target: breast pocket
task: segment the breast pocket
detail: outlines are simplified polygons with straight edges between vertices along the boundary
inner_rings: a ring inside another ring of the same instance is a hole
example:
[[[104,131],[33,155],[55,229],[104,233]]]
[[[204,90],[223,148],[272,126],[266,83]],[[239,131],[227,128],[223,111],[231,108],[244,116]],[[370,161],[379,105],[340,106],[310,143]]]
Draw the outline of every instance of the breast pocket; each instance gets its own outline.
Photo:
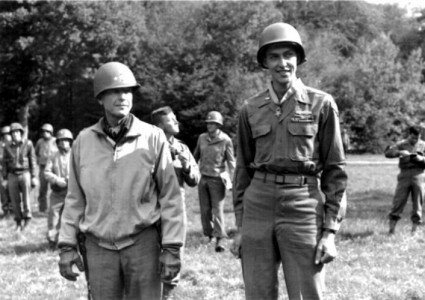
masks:
[[[267,124],[263,124],[265,125],[260,125],[253,127],[252,132],[253,138],[255,141],[256,147],[255,162],[264,162],[269,160],[271,156],[273,144],[273,140],[271,128],[271,125]]]
[[[290,134],[289,149],[289,155],[292,160],[299,161],[304,161],[312,159],[314,150],[314,142],[318,129],[318,125],[315,123],[304,123],[290,122],[288,125],[288,130]]]

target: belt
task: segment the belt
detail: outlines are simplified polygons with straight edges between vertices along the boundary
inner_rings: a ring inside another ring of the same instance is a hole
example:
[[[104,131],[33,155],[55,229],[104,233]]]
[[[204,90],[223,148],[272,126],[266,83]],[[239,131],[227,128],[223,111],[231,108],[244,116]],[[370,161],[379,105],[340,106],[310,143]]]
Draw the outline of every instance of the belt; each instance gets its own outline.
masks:
[[[295,174],[283,174],[281,175],[279,174],[256,171],[254,175],[254,178],[259,179],[265,181],[272,182],[280,184],[295,184],[300,186],[308,184],[318,184],[319,179],[318,178],[314,176],[310,176]]]

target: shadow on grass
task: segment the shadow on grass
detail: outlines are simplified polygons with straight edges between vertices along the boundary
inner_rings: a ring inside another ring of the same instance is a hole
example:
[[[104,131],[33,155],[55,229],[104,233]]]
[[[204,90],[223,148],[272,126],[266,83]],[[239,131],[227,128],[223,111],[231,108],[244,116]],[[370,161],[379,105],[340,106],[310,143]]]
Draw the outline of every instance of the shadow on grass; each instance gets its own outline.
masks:
[[[342,232],[338,234],[340,240],[354,240],[359,239],[366,238],[370,236],[374,235],[374,231],[370,230],[365,230],[367,231],[359,232],[353,232],[355,233],[349,232]]]
[[[52,250],[47,242],[43,242],[45,243],[35,243],[25,244],[15,245],[8,248],[4,248],[0,249],[0,254],[3,255],[18,255],[18,256],[27,254],[32,253],[40,253],[51,252]]]
[[[392,192],[384,192],[380,190],[372,191],[354,193],[347,195],[347,211],[346,218],[365,219],[375,219],[377,218],[386,217],[390,209],[392,204],[393,194]]]

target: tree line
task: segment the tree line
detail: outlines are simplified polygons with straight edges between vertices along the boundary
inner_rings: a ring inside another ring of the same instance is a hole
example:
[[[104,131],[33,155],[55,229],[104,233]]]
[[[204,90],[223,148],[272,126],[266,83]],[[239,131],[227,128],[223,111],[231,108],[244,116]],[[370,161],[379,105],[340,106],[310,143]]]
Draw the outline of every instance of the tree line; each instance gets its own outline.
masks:
[[[74,134],[95,122],[102,112],[100,107],[93,97],[92,82],[94,73],[101,64],[110,61],[119,61],[129,66],[143,87],[134,104],[133,113],[148,122],[151,110],[163,105],[172,106],[182,124],[181,139],[193,147],[199,134],[205,130],[203,122],[208,111],[219,110],[225,118],[224,130],[232,136],[235,134],[237,113],[244,100],[263,89],[268,75],[255,63],[259,35],[265,26],[278,21],[290,23],[298,29],[302,37],[308,60],[299,70],[299,75],[306,84],[328,92],[333,95],[339,107],[342,125],[349,131],[354,148],[359,151],[380,152],[389,143],[402,136],[406,127],[423,122],[425,118],[425,109],[421,104],[425,94],[424,83],[424,64],[425,32],[422,26],[425,10],[409,17],[404,10],[395,5],[377,5],[359,1],[281,1],[277,2],[223,1],[176,2],[172,1],[0,1],[0,29],[2,40],[0,47],[0,125],[19,121],[30,128],[30,137],[35,137],[37,129],[45,122],[53,123],[56,128],[69,128]]]

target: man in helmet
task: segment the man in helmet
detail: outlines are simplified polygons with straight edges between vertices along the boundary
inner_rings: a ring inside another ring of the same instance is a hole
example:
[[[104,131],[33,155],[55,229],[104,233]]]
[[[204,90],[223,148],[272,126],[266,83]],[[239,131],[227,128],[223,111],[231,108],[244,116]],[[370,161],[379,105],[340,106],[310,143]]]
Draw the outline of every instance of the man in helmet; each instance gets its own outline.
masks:
[[[265,90],[245,101],[239,115],[237,141],[237,160],[234,181],[234,208],[238,229],[231,250],[233,254],[242,259],[242,267],[247,299],[278,299],[278,266],[282,264],[289,299],[323,299],[324,283],[324,265],[334,259],[337,253],[334,240],[335,235],[345,214],[345,193],[347,177],[345,170],[345,160],[340,131],[337,106],[331,95],[304,85],[296,76],[297,67],[306,61],[301,39],[296,29],[287,23],[275,23],[265,28],[261,35],[257,59],[260,66],[267,70],[271,78]]]
[[[7,185],[3,186],[3,184],[0,184],[0,194],[3,214],[2,217],[6,217],[10,215],[13,211],[13,207],[9,196],[8,189]],[[0,171],[2,171],[3,160],[4,152],[4,147],[11,142],[10,127],[11,126],[5,126],[1,128],[0,150]]]
[[[200,135],[194,153],[195,160],[199,161],[201,177],[198,187],[198,192],[200,205],[202,226],[204,235],[211,240],[216,237],[215,252],[223,252],[225,249],[225,241],[227,234],[225,230],[224,207],[224,201],[226,193],[226,187],[230,188],[230,178],[229,173],[233,174],[235,166],[235,159],[233,153],[233,144],[229,136],[220,129],[223,124],[223,117],[218,111],[210,111],[207,115],[206,121],[207,127],[207,132]],[[228,168],[229,174],[226,170],[226,162]]]
[[[118,62],[110,62],[101,66],[94,75],[94,96],[103,109],[104,115],[96,124],[81,131],[73,143],[68,184],[68,190],[62,215],[58,246],[60,250],[60,259],[59,266],[61,275],[67,279],[75,281],[78,274],[71,271],[74,264],[83,271],[83,264],[77,252],[77,233],[81,232],[85,235],[86,263],[89,286],[94,299],[161,299],[161,279],[165,281],[172,279],[180,272],[180,249],[184,242],[185,226],[183,203],[176,174],[174,170],[166,136],[160,128],[143,122],[130,113],[133,103],[133,95],[140,88],[130,68]]]
[[[65,198],[67,191],[69,172],[70,152],[73,139],[72,133],[67,129],[60,129],[56,135],[56,140],[58,151],[51,156],[48,160],[44,172],[45,179],[50,183],[51,190],[47,222],[48,233],[47,231],[47,239],[52,249],[56,248],[60,225],[60,219],[63,208]]]
[[[2,172],[3,178],[3,185],[8,185],[9,194],[13,207],[16,224],[16,231],[23,231],[32,217],[30,195],[30,190],[37,185],[36,172],[36,161],[34,147],[31,141],[25,138],[24,137],[24,127],[19,123],[11,123],[10,129],[12,140],[4,149],[3,164],[3,168]]]
[[[154,110],[151,114],[152,123],[163,130],[167,138],[171,155],[173,161],[174,169],[178,178],[181,194],[184,202],[185,198],[185,183],[192,188],[198,184],[200,177],[199,169],[195,159],[186,145],[175,137],[180,131],[179,124],[175,115],[171,108],[168,105]],[[179,275],[171,280],[163,283],[163,300],[172,297],[172,291],[178,284],[180,277]]]
[[[43,213],[47,211],[47,202],[49,191],[48,181],[46,179],[44,175],[45,168],[48,160],[53,155],[58,151],[55,139],[53,135],[53,125],[46,123],[41,128],[41,137],[36,143],[35,150],[38,164],[39,168],[39,183],[40,181],[38,201],[39,205],[39,211]]]

